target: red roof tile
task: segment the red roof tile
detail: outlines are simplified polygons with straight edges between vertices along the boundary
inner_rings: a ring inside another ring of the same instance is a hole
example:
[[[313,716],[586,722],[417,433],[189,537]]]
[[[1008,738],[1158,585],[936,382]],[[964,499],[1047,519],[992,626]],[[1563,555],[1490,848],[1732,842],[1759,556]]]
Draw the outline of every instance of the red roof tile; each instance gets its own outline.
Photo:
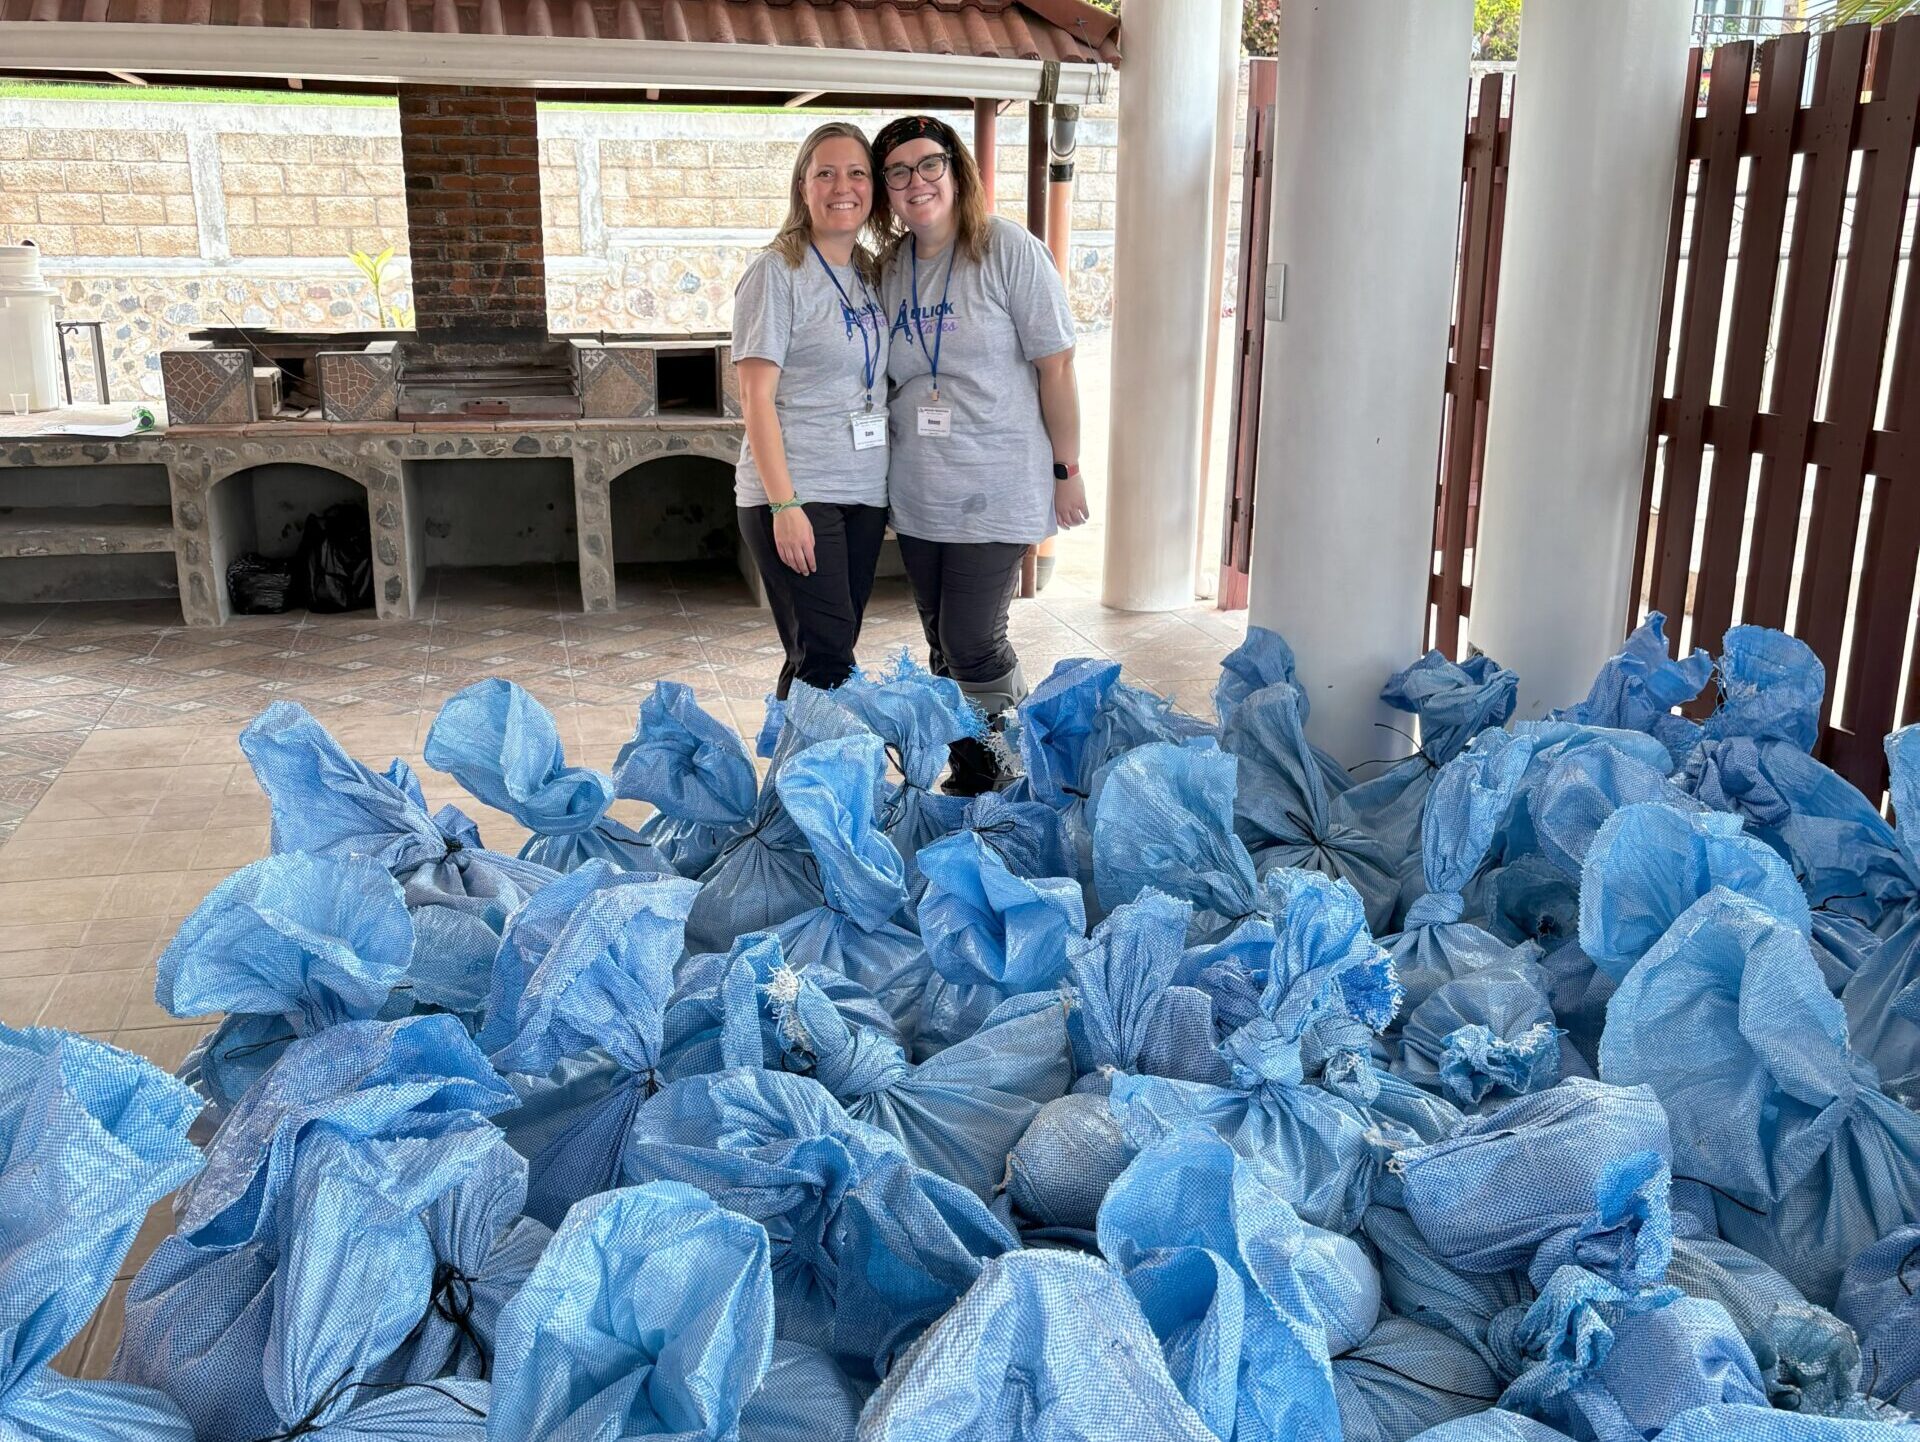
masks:
[[[656,40],[847,49],[1039,61],[1118,63],[1114,18],[1078,0],[0,0],[0,22],[49,21],[264,27],[291,29]]]

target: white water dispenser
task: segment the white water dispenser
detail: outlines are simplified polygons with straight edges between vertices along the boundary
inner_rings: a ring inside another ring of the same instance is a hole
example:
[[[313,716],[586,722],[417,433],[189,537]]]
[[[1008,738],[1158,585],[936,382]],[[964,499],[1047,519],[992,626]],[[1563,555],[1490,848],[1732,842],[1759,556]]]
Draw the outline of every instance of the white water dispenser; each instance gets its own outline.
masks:
[[[24,394],[28,411],[50,410],[61,404],[59,350],[54,314],[57,291],[40,276],[40,251],[32,245],[0,244],[0,414],[11,414]]]

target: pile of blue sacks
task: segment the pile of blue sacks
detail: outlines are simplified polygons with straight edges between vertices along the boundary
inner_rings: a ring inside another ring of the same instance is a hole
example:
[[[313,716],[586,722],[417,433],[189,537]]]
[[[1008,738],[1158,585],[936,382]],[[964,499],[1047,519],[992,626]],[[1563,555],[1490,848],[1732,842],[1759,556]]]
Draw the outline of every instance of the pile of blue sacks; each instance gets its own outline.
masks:
[[[275,704],[241,738],[273,809],[273,854],[216,887],[162,955],[157,997],[178,1016],[223,1015],[176,1077],[77,1035],[0,1029],[0,1439],[243,1441],[1095,1442],[1873,1442],[1920,1431],[1920,957],[1920,729],[1889,738],[1893,815],[1813,758],[1825,677],[1800,642],[1749,626],[1677,663],[1654,616],[1569,709],[1513,725],[1517,678],[1488,659],[1421,658],[1382,692],[1418,726],[1418,750],[1356,779],[1307,742],[1308,697],[1282,638],[1256,628],[1224,664],[1211,725],[1123,682],[1110,661],[1063,661],[1020,709],[1017,783],[969,801],[936,791],[946,745],[979,725],[955,685],[908,664],[776,707],[765,766],[683,686],[660,684],[610,775],[567,764],[553,719],[518,686],[484,681],[447,702],[424,754],[531,833],[518,857],[491,851],[457,808],[429,815],[412,772],[362,766],[297,706]],[[151,1205],[172,1193],[172,1229],[131,1280],[111,1381],[71,1381],[49,1365],[104,1297]],[[617,798],[654,808],[637,830],[608,815]]]

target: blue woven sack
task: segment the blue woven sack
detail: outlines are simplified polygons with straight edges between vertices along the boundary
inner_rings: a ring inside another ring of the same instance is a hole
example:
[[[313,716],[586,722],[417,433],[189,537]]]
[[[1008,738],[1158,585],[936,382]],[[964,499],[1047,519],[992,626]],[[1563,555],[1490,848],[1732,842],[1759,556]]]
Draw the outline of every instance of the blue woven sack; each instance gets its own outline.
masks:
[[[1899,1227],[1852,1259],[1844,1275],[1833,1310],[1857,1333],[1871,1394],[1910,1411],[1920,1404],[1920,1285],[1916,1260],[1920,1258],[1920,1224]]]
[[[1217,1437],[1338,1442],[1342,1436],[1328,1346],[1329,1313],[1364,1335],[1379,1307],[1379,1278],[1358,1245],[1305,1226],[1255,1163],[1238,1156],[1211,1131],[1169,1137],[1143,1151],[1114,1185],[1098,1215],[1100,1250],[1124,1274],[1165,1354],[1175,1382]]]
[[[83,1329],[110,1287],[150,1207],[196,1172],[202,1161],[186,1134],[201,1104],[185,1087],[135,1055],[66,1032],[0,1028],[0,1225],[0,1434],[28,1442],[192,1442],[194,1432],[173,1402],[154,1390],[117,1383],[70,1381],[48,1364]]]
[[[1404,996],[1403,1018],[1442,985],[1488,966],[1511,967],[1529,958],[1532,950],[1515,954],[1514,943],[1466,920],[1468,889],[1485,864],[1495,836],[1527,774],[1533,752],[1533,741],[1501,731],[1486,732],[1440,770],[1430,787],[1421,824],[1421,859],[1426,890],[1408,908],[1401,933],[1380,939],[1392,959]]]
[[[1410,1442],[1567,1442],[1566,1435],[1530,1418],[1496,1408],[1489,1408],[1438,1425],[1417,1434]]]
[[[1622,650],[1602,666],[1585,701],[1553,714],[1553,719],[1647,733],[1662,743],[1671,757],[1670,771],[1683,765],[1700,734],[1699,724],[1672,712],[1696,698],[1713,675],[1713,662],[1706,651],[1697,649],[1684,660],[1674,661],[1664,631],[1666,616],[1654,610],[1631,635]]]
[[[1307,741],[1305,696],[1299,687],[1280,681],[1243,700],[1221,732],[1221,746],[1239,760],[1234,827],[1262,874],[1274,868],[1304,868],[1349,882],[1364,899],[1369,925],[1384,933],[1389,927],[1399,895],[1401,859],[1353,815],[1324,765]]]
[[[124,1331],[114,1365],[115,1378],[161,1387],[179,1404],[201,1436],[252,1438],[283,1433],[476,1439],[484,1435],[485,1384],[475,1381],[389,1382],[374,1374],[413,1338],[436,1300],[438,1260],[424,1214],[486,1169],[505,1141],[491,1124],[470,1115],[471,1125],[424,1134],[367,1136],[319,1118],[300,1128],[286,1148],[277,1191],[258,1188],[202,1224],[163,1241],[130,1284]],[[413,1431],[392,1426],[397,1409]]]
[[[1493,1319],[1509,1308],[1530,1302],[1536,1294],[1522,1269],[1475,1274],[1455,1267],[1425,1238],[1405,1210],[1377,1201],[1363,1216],[1361,1232],[1377,1260],[1386,1310],[1452,1336],[1474,1350],[1491,1369],[1498,1366],[1488,1338]]]
[[[1218,1436],[1180,1395],[1138,1303],[1118,1273],[1099,1261],[1058,1252],[1019,1252],[987,1262],[978,1280],[893,1368],[867,1406],[859,1430],[860,1442],[1109,1442],[1121,1438],[1152,1438],[1156,1442],[1218,1442]]]
[[[1136,1154],[1107,1094],[1096,1090],[1074,1091],[1041,1107],[1009,1155],[1003,1209],[996,1212],[1031,1244],[1047,1241],[1094,1250],[1097,1214],[1108,1192]]]
[[[429,817],[411,770],[396,760],[385,777],[354,761],[308,713],[291,702],[274,702],[241,733],[239,743],[272,807],[272,850],[309,852],[339,860],[354,854],[372,857],[400,882],[417,931],[412,993],[420,1002],[465,1012],[485,993],[487,967],[507,918],[555,875],[549,868],[484,849],[472,821],[450,806]]]
[[[709,954],[687,959],[676,972],[675,989],[664,1016],[659,1074],[664,1082],[741,1065],[783,1069],[787,1053],[777,1018],[757,1000],[778,972],[786,971],[807,981],[837,1010],[849,1027],[897,1039],[893,1016],[870,992],[844,975],[817,964],[794,965],[786,961],[777,935],[755,932],[741,938],[728,955]]]
[[[452,775],[477,799],[508,815],[531,834],[519,855],[563,873],[592,858],[602,859],[621,869],[655,873],[672,871],[664,858],[632,830],[606,814],[615,796],[613,781],[598,771],[567,765],[557,726],[548,710],[517,683],[494,677],[463,688],[444,703],[428,733],[423,751],[427,764]]]
[[[751,822],[759,783],[750,753],[733,728],[701,709],[690,686],[662,680],[640,705],[634,736],[618,751],[613,776],[615,796],[643,801],[655,808],[655,814],[639,828],[638,836],[682,876],[697,878],[710,866],[730,837]]]
[[[877,801],[885,770],[884,745],[868,732],[820,742],[789,756],[777,772],[777,785],[784,811],[805,840],[821,896],[819,903],[784,920],[774,929],[790,963],[838,971],[870,992],[886,1007],[903,1039],[916,1036],[931,969],[921,938],[901,922],[907,906],[906,869],[899,853],[877,822]]]
[[[1585,1065],[1561,1038],[1539,968],[1525,962],[1510,966],[1489,966],[1442,985],[1410,1012],[1391,1048],[1394,1073],[1467,1109],[1486,1109],[1552,1086],[1565,1074],[1579,1075]]]
[[[701,879],[701,890],[688,917],[687,944],[690,954],[726,953],[740,935],[773,930],[794,917],[821,905],[825,897],[808,839],[788,811],[777,784],[780,773],[798,754],[820,741],[853,736],[872,736],[870,729],[820,690],[795,682],[789,701],[783,703],[779,741],[748,827],[731,835]]]
[[[1068,876],[1074,870],[1060,813],[1040,802],[1015,800],[1000,792],[987,792],[970,800],[962,816],[962,828],[979,836],[1014,875],[1030,878]]]
[[[824,1352],[794,1342],[775,1340],[770,1364],[761,1385],[741,1411],[739,1442],[856,1442],[859,1418],[870,1389],[854,1381]]]
[[[1215,937],[1255,911],[1258,899],[1253,860],[1234,832],[1236,759],[1226,753],[1155,743],[1133,749],[1113,763],[1104,780],[1095,813],[1092,843],[1095,891],[1103,911],[1111,911],[1152,887],[1194,907],[1188,928],[1195,941]]]
[[[1716,669],[1720,695],[1717,710],[1703,723],[1703,735],[1711,741],[1733,736],[1787,741],[1809,753],[1819,740],[1826,685],[1825,667],[1805,641],[1776,630],[1746,624],[1727,630]]]
[[[1014,1248],[1017,1241],[967,1188],[914,1166],[901,1143],[884,1131],[852,1119],[817,1081],[787,1073],[740,1069],[675,1081],[640,1108],[622,1160],[625,1181],[684,1180],[766,1227],[771,1239],[777,1335],[828,1351],[856,1377],[875,1377],[974,1281],[983,1260]]]
[[[917,1028],[915,1055],[926,1055],[971,1036],[988,1014],[1009,997],[1054,989],[1068,971],[1070,945],[1086,930],[1081,885],[1068,877],[1028,878],[1016,875],[978,832],[964,831],[925,847],[918,860],[928,884],[919,908],[919,923],[931,971]]]
[[[1893,1397],[1897,1389],[1878,1378],[1862,1378],[1861,1347],[1850,1327],[1836,1315],[1811,1305],[1785,1277],[1745,1251],[1717,1238],[1680,1236],[1675,1239],[1667,1281],[1689,1295],[1717,1303],[1727,1311],[1752,1352],[1772,1404],[1790,1412],[1869,1416],[1876,1405],[1861,1392],[1865,1380]]]
[[[984,725],[955,680],[929,673],[902,651],[889,671],[875,678],[859,670],[832,693],[834,701],[858,717],[881,738],[898,779],[889,781],[879,807],[881,827],[905,860],[909,892],[917,898],[922,885],[914,860],[921,847],[959,828],[968,805],[967,798],[944,795],[934,789],[948,762],[950,743],[980,733]]]
[[[775,970],[758,998],[785,1044],[787,1068],[805,1072],[827,1089],[855,1120],[875,1126],[901,1141],[914,1164],[962,1185],[988,1203],[1005,1178],[1009,1154],[1043,1104],[1065,1095],[1072,1073],[1062,1000],[1038,994],[1011,999],[991,1013],[974,1035],[915,1065],[889,1033],[852,1024],[825,993],[798,971]],[[759,1015],[745,1021],[757,1034]]]
[[[1335,1391],[1344,1438],[1349,1442],[1397,1442],[1436,1425],[1476,1413],[1499,1394],[1499,1380],[1476,1351],[1449,1334],[1401,1317],[1387,1316],[1361,1342],[1343,1350],[1333,1361]]]
[[[1507,722],[1517,702],[1518,676],[1480,653],[1457,665],[1436,649],[1392,677],[1380,693],[1383,702],[1418,719],[1418,748],[1412,755],[1385,763],[1385,768],[1352,786],[1343,803],[1355,822],[1381,842],[1398,871],[1404,872],[1415,862],[1430,791],[1440,771],[1464,751],[1478,734]]]
[[[1716,889],[1688,910],[1628,975],[1611,1004],[1600,1054],[1602,1076],[1621,1084],[1646,1084],[1658,1095],[1670,1119],[1676,1172],[1712,1185],[1721,1235],[1778,1269],[1817,1305],[1831,1305],[1848,1262],[1884,1235],[1920,1218],[1920,1118],[1880,1092],[1871,1066],[1849,1051],[1843,1007],[1826,989],[1802,932],[1753,901]]]
[[[1798,1415],[1749,1405],[1709,1404],[1678,1415],[1660,1435],[1660,1442],[1724,1442],[1733,1438],[1743,1442],[1910,1442],[1919,1430],[1911,1424],[1891,1421],[1869,1421]]]
[[[1606,821],[1624,806],[1656,802],[1683,812],[1705,808],[1667,777],[1664,770],[1604,743],[1571,750],[1546,767],[1528,793],[1530,816],[1541,854],[1570,876],[1580,876],[1588,850]]]
[[[655,1088],[674,968],[682,953],[685,918],[698,885],[678,877],[651,877],[639,884],[605,887],[584,898],[531,973],[516,1003],[511,1039],[492,1055],[497,1070],[515,1078],[522,1105],[500,1122],[530,1165],[528,1213],[556,1229],[574,1203],[611,1187],[618,1180],[620,1148],[636,1111]]]
[[[1461,1271],[1484,1275],[1527,1269],[1537,1287],[1563,1265],[1577,1265],[1626,1287],[1656,1284],[1665,1274],[1672,1244],[1669,1159],[1671,1150],[1665,1116],[1652,1091],[1571,1079],[1541,1094],[1521,1098],[1489,1116],[1469,1120],[1450,1140],[1401,1153],[1396,1163],[1405,1209],[1440,1258]]]
[[[1739,818],[1725,813],[1693,813],[1651,803],[1622,807],[1603,825],[1585,859],[1581,892],[1580,942],[1585,953],[1614,979],[1621,979],[1665,934],[1686,910],[1716,887],[1749,898],[1809,938],[1813,927],[1806,899],[1782,858],[1763,843],[1745,833]]]
[[[1492,1341],[1513,1381],[1498,1403],[1502,1408],[1539,1418],[1581,1442],[1634,1442],[1657,1435],[1676,1415],[1710,1404],[1767,1405],[1757,1366],[1727,1313],[1717,1303],[1684,1296],[1675,1289],[1624,1290],[1575,1266],[1557,1270],[1532,1306],[1496,1318]]]
[[[367,857],[331,858],[285,851],[243,868],[215,887],[183,925],[157,961],[156,1001],[176,1017],[225,1012],[226,1018],[189,1060],[192,1079],[219,1107],[232,1107],[295,1037],[310,1036],[336,1023],[378,1016],[408,975],[416,938],[400,887],[385,868]]]
[[[1793,741],[1735,736],[1704,742],[1694,751],[1682,779],[1689,792],[1711,807],[1740,814],[1755,834],[1786,858],[1813,908],[1849,915],[1884,936],[1900,926],[1920,897],[1920,876],[1911,855],[1872,803],[1841,776],[1811,757]]]
[[[1856,948],[1850,956],[1851,971],[1840,992],[1847,1015],[1852,1048],[1873,1063],[1887,1092],[1911,1104],[1920,1098],[1920,910],[1909,915],[1879,946]],[[1908,726],[1885,738],[1898,840],[1909,857],[1920,855],[1920,726]],[[1830,983],[1839,966],[1822,955],[1822,968]]]
[[[671,1439],[677,1442],[729,1442],[738,1435],[742,1410],[766,1374],[772,1355],[774,1306],[767,1233],[756,1223],[722,1207],[691,1186],[658,1182],[588,1197],[570,1212],[526,1284],[501,1315],[490,1433],[494,1437],[577,1442],[600,1439]]]
[[[1213,1127],[1242,1153],[1264,1159],[1284,1178],[1286,1200],[1310,1224],[1346,1234],[1358,1224],[1391,1145],[1412,1143],[1415,1135],[1309,1081],[1309,1060],[1327,1050],[1314,1033],[1331,1023],[1352,1019],[1369,1032],[1387,1024],[1399,1000],[1389,961],[1367,934],[1360,899],[1351,886],[1312,872],[1287,872],[1271,970],[1256,1016],[1228,1037],[1221,1048],[1232,1073],[1227,1087],[1152,1077],[1115,1077],[1112,1103],[1135,1147],[1200,1124]]]
[[[1213,998],[1200,988],[1172,984],[1185,960],[1184,944],[1191,906],[1150,888],[1116,909],[1086,938],[1068,941],[1072,1004],[1068,1019],[1076,1076],[1104,1088],[1103,1074],[1114,1072],[1148,1074],[1221,1084],[1229,1079],[1228,1067],[1215,1046]]]
[[[1241,643],[1222,658],[1219,677],[1212,692],[1218,726],[1223,733],[1238,706],[1253,695],[1276,683],[1298,684],[1297,661],[1292,649],[1281,634],[1266,627],[1250,624]]]

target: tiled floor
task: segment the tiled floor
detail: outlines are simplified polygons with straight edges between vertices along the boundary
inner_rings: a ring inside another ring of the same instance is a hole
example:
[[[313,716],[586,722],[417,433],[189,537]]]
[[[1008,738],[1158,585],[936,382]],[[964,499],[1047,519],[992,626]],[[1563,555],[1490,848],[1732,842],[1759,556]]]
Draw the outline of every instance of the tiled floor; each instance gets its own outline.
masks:
[[[267,850],[267,807],[233,738],[250,717],[277,698],[303,703],[359,758],[379,768],[397,754],[416,766],[431,805],[455,799],[479,820],[489,845],[514,851],[524,834],[424,765],[419,750],[438,707],[454,690],[493,674],[518,680],[555,711],[571,761],[608,768],[652,682],[674,678],[751,736],[781,655],[773,630],[736,576],[649,571],[623,577],[619,611],[582,616],[572,573],[546,566],[508,572],[446,573],[430,579],[425,615],[409,623],[378,623],[369,616],[240,617],[222,630],[184,630],[169,602],[0,608],[0,996],[0,1023],[59,1025],[125,1046],[173,1069],[212,1019],[180,1022],[153,1003],[154,958],[213,884]],[[1076,538],[1047,592],[1014,608],[1013,637],[1034,680],[1062,656],[1106,654],[1124,662],[1129,677],[1205,714],[1220,657],[1244,635],[1244,619],[1202,608],[1159,616],[1106,611],[1092,596],[1089,538]],[[170,1226],[161,1204],[92,1325],[61,1357],[62,1368],[100,1376],[117,1342],[126,1280]],[[873,665],[922,640],[904,583],[881,581],[867,620],[860,656]],[[645,808],[620,802],[615,813],[637,825]]]

